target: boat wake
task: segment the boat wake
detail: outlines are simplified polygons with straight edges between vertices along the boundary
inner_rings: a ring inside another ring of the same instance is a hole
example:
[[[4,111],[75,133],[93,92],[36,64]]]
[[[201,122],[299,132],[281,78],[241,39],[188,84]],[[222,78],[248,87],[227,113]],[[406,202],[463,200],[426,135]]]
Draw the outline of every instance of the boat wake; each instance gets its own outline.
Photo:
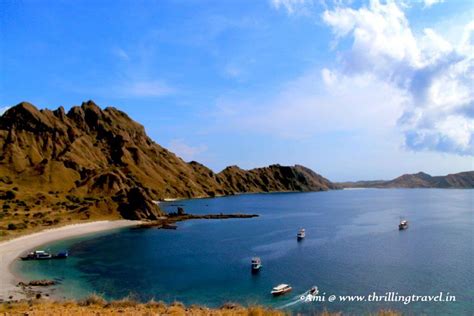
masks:
[[[276,309],[283,309],[288,308],[295,305],[299,303],[305,303],[303,302],[305,301],[300,298],[305,297],[310,293],[310,290],[306,291],[305,292],[293,297],[287,302],[284,304],[280,306],[276,307]]]

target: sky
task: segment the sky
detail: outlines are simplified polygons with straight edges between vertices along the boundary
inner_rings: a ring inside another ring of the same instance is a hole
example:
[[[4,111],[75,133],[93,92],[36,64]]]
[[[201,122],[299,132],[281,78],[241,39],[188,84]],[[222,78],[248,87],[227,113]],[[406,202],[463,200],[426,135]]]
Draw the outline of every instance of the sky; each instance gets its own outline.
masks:
[[[277,163],[284,165],[302,164],[334,181],[381,179],[390,179],[405,173],[424,171],[436,176],[474,169],[474,5],[469,1],[421,0],[417,1],[271,0],[127,0],[54,0],[0,0],[0,112],[25,100],[40,108],[70,107],[91,99],[103,108],[113,106],[124,111],[143,125],[152,139],[188,161],[197,160],[217,172],[229,165],[237,165],[246,169]]]

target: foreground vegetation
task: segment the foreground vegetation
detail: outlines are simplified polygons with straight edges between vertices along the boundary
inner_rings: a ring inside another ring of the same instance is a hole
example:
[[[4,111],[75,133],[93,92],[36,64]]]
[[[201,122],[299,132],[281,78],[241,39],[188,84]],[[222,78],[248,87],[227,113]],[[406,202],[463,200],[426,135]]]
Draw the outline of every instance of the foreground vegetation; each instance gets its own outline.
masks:
[[[210,309],[205,307],[195,306],[186,307],[181,303],[177,302],[167,305],[161,302],[151,301],[147,303],[139,303],[132,299],[126,298],[121,300],[108,302],[98,296],[93,295],[82,301],[67,301],[57,302],[39,299],[26,301],[3,303],[0,307],[0,314],[7,315],[35,315],[39,316],[48,315],[118,315],[192,315],[235,316],[239,315],[272,316],[286,315],[282,312],[258,306],[244,307],[234,304],[228,304],[216,309]]]
[[[28,315],[33,316],[56,315],[78,315],[85,316],[92,315],[96,316],[103,315],[186,315],[213,316],[277,316],[290,315],[289,313],[260,306],[254,306],[244,307],[237,304],[230,303],[224,304],[221,308],[212,309],[205,307],[193,305],[186,307],[182,303],[176,302],[168,305],[162,302],[158,302],[153,300],[147,303],[140,303],[131,298],[126,298],[119,300],[108,302],[101,297],[96,295],[92,295],[85,299],[78,301],[54,301],[42,299],[25,300],[16,302],[5,302],[0,305],[0,314],[5,315]],[[374,316],[400,316],[400,313],[388,310],[383,310],[371,315]],[[334,313],[325,311],[316,315],[321,316],[342,316],[342,313]]]

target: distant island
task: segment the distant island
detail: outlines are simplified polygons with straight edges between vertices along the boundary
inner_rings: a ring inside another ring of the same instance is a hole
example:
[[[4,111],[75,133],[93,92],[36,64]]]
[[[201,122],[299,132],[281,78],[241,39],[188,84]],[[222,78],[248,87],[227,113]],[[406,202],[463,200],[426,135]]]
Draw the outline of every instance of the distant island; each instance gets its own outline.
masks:
[[[426,173],[422,172],[414,174],[406,174],[391,180],[358,181],[354,182],[343,182],[337,183],[337,185],[346,188],[474,188],[474,171],[467,171],[454,174],[449,174],[445,176],[432,176]]]

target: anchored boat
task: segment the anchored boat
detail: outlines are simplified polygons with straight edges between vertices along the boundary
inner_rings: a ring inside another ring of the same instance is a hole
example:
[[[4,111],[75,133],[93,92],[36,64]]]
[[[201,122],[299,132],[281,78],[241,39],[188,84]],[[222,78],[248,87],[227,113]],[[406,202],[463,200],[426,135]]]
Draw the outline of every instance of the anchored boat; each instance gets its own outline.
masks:
[[[46,251],[42,250],[36,250],[34,251],[29,253],[25,256],[21,257],[21,260],[40,260],[61,259],[65,259],[69,256],[67,251],[58,253],[56,254],[52,254]]]
[[[297,240],[299,241],[305,238],[305,229],[303,228],[299,230],[297,234]]]
[[[259,271],[263,266],[259,257],[254,257],[253,259],[252,257],[251,266],[252,272],[255,273]]]
[[[406,220],[401,220],[399,224],[399,230],[406,230],[408,227],[408,221]]]

